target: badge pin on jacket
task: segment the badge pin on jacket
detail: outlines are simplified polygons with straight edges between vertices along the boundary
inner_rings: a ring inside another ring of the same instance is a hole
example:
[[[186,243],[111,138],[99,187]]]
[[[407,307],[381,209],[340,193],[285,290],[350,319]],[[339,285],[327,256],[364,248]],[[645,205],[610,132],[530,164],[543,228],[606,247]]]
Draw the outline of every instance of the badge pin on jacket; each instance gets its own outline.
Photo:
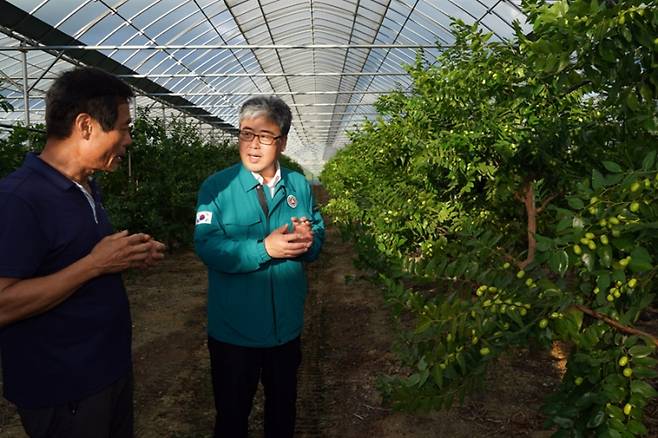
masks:
[[[293,195],[288,195],[287,200],[287,204],[292,208],[296,208],[297,204],[297,200],[295,196]]]

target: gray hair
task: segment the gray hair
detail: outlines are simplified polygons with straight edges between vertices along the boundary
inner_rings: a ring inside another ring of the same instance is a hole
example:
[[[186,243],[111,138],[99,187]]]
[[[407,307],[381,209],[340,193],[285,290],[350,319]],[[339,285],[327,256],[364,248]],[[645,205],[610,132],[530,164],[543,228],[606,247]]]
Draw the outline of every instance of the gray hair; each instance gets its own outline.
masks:
[[[282,136],[287,136],[291,125],[292,115],[290,107],[280,98],[276,96],[259,96],[251,98],[244,102],[240,110],[239,117],[240,121],[257,117],[262,116],[266,117],[279,126]]]

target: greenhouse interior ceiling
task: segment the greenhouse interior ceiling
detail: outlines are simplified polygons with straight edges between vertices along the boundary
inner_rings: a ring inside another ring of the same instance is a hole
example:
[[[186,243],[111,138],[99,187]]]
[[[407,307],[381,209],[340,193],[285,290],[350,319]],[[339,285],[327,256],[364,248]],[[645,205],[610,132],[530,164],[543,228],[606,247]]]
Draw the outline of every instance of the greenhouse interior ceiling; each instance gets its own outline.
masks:
[[[45,113],[43,97],[51,82],[60,72],[76,65],[93,65],[118,75],[136,90],[136,108],[149,108],[152,114],[167,120],[181,117],[196,124],[206,135],[235,136],[238,124],[237,113],[242,102],[250,96],[275,94],[284,99],[293,109],[293,124],[289,135],[286,153],[316,176],[327,160],[348,142],[347,132],[377,114],[372,104],[383,94],[410,86],[403,66],[413,63],[420,49],[430,63],[442,49],[454,41],[449,27],[454,17],[468,24],[478,23],[484,31],[493,33],[492,40],[502,40],[512,35],[514,19],[526,26],[519,0],[123,0],[0,0],[0,74],[2,78],[2,93],[15,110],[0,114],[2,125],[42,123]]]

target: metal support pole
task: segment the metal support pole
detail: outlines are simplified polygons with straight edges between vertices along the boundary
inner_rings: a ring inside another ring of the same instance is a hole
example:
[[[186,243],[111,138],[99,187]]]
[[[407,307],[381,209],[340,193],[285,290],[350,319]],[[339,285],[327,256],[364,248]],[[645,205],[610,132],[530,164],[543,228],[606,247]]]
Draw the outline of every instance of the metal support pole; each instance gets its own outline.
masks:
[[[26,127],[30,127],[29,102],[29,94],[28,79],[27,56],[27,51],[23,50],[21,52],[22,56],[23,68],[23,89],[24,111],[24,115]],[[28,147],[30,146],[28,143]]]
[[[129,182],[132,182],[132,153],[131,149],[128,149],[127,153],[128,159],[128,176]],[[132,123],[134,124],[137,118],[137,101],[136,96],[132,101]],[[131,138],[133,133],[131,129]]]

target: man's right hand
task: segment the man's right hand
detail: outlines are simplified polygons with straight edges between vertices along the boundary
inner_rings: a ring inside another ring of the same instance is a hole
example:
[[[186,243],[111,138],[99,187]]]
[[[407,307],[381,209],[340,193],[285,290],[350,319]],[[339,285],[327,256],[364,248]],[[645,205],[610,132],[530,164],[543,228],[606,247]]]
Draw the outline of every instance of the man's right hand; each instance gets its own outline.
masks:
[[[303,254],[307,251],[309,246],[307,242],[294,242],[304,237],[294,232],[288,234],[288,224],[284,224],[284,225],[274,230],[264,241],[266,252],[273,258],[294,258]]]
[[[92,250],[90,254],[57,272],[46,276],[22,279],[16,278],[0,278],[0,328],[19,320],[45,312],[65,300],[83,284],[91,279],[100,275],[122,271],[129,268],[152,264],[162,258],[165,246],[148,235],[140,233],[129,235],[126,230],[104,237]]]
[[[138,233],[129,235],[127,229],[105,237],[91,250],[90,257],[92,258],[94,267],[98,269],[100,274],[120,272],[129,268],[144,266],[153,249],[152,237],[143,233]]]

